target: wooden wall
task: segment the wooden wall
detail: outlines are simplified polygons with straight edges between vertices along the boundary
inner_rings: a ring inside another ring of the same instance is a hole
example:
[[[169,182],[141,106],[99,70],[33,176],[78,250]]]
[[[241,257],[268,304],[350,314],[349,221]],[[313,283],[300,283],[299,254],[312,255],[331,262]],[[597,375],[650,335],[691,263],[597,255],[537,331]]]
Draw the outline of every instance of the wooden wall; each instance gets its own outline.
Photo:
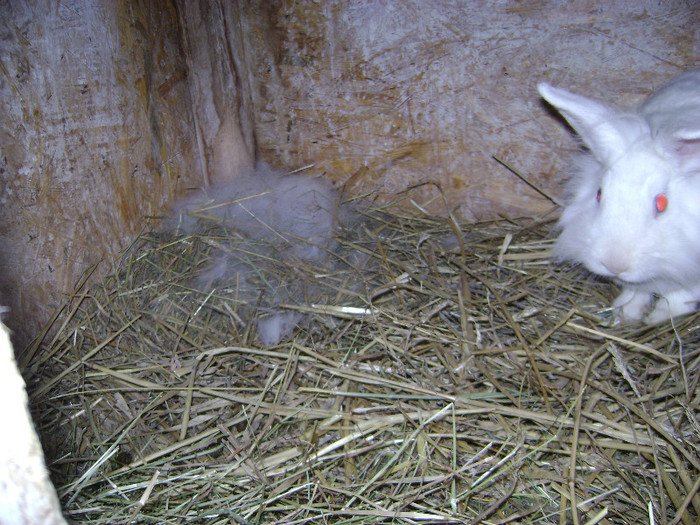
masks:
[[[60,306],[88,267],[103,260],[98,272],[108,270],[112,258],[144,224],[144,216],[157,215],[199,168],[187,79],[188,74],[174,2],[114,0],[68,1],[21,0],[0,3],[0,111],[4,115],[0,127],[0,203],[0,291],[3,303],[11,308],[7,322],[20,346],[28,341]]]

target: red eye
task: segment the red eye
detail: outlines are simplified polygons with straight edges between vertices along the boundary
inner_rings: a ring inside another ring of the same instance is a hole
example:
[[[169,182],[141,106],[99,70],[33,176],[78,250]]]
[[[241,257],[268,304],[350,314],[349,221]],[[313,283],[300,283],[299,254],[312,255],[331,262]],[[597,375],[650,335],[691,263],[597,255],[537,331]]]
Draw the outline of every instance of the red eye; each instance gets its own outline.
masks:
[[[656,196],[655,200],[655,204],[657,213],[661,213],[665,211],[668,205],[668,199],[666,195],[662,193]]]
[[[601,189],[598,189],[596,196],[596,201],[599,202],[600,202],[601,198]]]

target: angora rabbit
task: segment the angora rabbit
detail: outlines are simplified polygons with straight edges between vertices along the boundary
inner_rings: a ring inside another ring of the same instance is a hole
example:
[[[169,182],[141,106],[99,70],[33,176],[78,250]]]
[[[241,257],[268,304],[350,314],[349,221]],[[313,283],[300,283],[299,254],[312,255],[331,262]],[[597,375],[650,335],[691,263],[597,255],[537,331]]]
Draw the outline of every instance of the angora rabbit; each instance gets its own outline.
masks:
[[[578,159],[570,185],[570,196],[559,223],[561,233],[553,249],[554,258],[581,263],[594,273],[612,278],[622,286],[622,293],[612,302],[622,320],[656,323],[693,311],[700,300],[700,69],[681,75],[650,97],[635,111],[626,111],[543,83],[538,86],[540,94],[562,114],[579,135],[589,151]],[[656,297],[655,307],[649,312]]]

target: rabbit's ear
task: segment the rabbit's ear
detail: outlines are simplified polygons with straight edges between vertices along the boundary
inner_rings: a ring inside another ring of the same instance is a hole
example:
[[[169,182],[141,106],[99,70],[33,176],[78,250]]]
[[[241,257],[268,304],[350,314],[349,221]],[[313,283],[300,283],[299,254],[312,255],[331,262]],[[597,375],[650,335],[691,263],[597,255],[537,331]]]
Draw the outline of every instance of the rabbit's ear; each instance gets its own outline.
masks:
[[[691,169],[695,170],[700,169],[700,138],[680,138],[676,137],[675,151],[679,158],[680,164],[684,169]]]
[[[638,138],[641,132],[649,131],[643,120],[636,115],[626,113],[595,100],[557,88],[545,83],[540,83],[537,88],[543,98],[560,112],[579,135],[596,159],[602,162],[613,160],[628,148],[629,144]]]

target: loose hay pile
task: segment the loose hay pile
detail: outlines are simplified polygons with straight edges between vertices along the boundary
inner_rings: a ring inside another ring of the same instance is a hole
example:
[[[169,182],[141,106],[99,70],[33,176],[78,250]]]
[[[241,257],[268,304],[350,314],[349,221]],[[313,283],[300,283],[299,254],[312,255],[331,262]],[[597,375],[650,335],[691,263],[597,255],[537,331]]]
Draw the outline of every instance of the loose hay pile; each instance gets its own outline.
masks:
[[[530,219],[465,226],[459,243],[454,222],[433,217],[377,213],[362,228],[339,235],[337,254],[348,263],[331,268],[258,255],[255,246],[214,225],[204,234],[179,238],[144,232],[100,285],[78,290],[56,322],[52,339],[25,351],[39,427],[48,448],[60,496],[72,521],[86,523],[616,523],[664,523],[696,524],[700,518],[700,424],[698,315],[658,327],[610,328],[604,308],[615,291],[577,268],[553,267],[545,260],[552,223]],[[205,295],[190,287],[194,277],[220,247],[247,253],[260,272],[261,292],[254,305],[239,303],[234,280]],[[267,348],[257,342],[255,319],[269,314],[267,296],[286,283],[314,289],[308,300],[287,307],[308,317],[292,340]]]

